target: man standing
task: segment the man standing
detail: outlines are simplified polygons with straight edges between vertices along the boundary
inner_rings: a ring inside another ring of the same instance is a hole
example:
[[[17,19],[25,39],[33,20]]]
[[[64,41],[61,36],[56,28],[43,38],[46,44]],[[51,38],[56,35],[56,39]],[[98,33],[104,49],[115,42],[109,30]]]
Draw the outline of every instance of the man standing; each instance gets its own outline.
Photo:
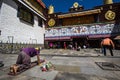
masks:
[[[113,41],[109,38],[106,38],[102,40],[101,45],[103,48],[104,55],[106,56],[106,49],[107,47],[110,51],[112,57],[113,55],[112,49],[115,48]]]
[[[64,42],[64,49],[68,48],[67,47],[66,42]]]

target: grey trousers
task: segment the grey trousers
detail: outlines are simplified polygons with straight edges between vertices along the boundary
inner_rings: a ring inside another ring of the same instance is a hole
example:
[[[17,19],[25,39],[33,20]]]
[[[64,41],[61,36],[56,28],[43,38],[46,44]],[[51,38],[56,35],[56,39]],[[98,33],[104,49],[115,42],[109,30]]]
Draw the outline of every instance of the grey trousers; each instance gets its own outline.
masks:
[[[29,55],[22,51],[18,54],[18,57],[16,63],[17,64],[22,65],[20,64],[24,65],[29,66],[31,62],[31,59]]]

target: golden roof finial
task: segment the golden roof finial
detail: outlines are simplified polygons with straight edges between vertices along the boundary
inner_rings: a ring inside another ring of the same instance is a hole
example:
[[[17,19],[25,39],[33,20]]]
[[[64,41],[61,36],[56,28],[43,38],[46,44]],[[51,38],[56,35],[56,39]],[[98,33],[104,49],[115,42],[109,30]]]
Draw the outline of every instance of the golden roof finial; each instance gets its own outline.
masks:
[[[54,6],[50,5],[49,7],[48,14],[53,14],[54,12]]]
[[[104,4],[113,4],[113,0],[104,0]]]

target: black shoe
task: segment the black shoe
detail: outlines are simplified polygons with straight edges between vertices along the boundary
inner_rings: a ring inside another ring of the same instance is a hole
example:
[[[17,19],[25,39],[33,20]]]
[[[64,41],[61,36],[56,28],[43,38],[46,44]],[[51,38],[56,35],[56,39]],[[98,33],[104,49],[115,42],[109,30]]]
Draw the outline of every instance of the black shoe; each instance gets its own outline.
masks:
[[[0,67],[3,67],[5,65],[2,63],[0,63]]]

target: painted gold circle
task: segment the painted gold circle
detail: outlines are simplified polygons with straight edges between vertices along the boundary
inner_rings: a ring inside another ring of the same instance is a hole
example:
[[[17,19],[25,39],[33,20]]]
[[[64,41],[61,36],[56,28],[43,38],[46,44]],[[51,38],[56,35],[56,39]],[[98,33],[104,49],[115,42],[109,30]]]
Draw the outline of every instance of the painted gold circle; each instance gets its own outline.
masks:
[[[55,25],[55,20],[54,19],[50,19],[48,22],[48,24],[50,27]]]
[[[116,15],[114,14],[116,13],[110,10],[108,10],[105,14],[105,18],[108,20],[114,20]]]
[[[76,8],[77,8],[79,4],[76,2],[72,5]]]

